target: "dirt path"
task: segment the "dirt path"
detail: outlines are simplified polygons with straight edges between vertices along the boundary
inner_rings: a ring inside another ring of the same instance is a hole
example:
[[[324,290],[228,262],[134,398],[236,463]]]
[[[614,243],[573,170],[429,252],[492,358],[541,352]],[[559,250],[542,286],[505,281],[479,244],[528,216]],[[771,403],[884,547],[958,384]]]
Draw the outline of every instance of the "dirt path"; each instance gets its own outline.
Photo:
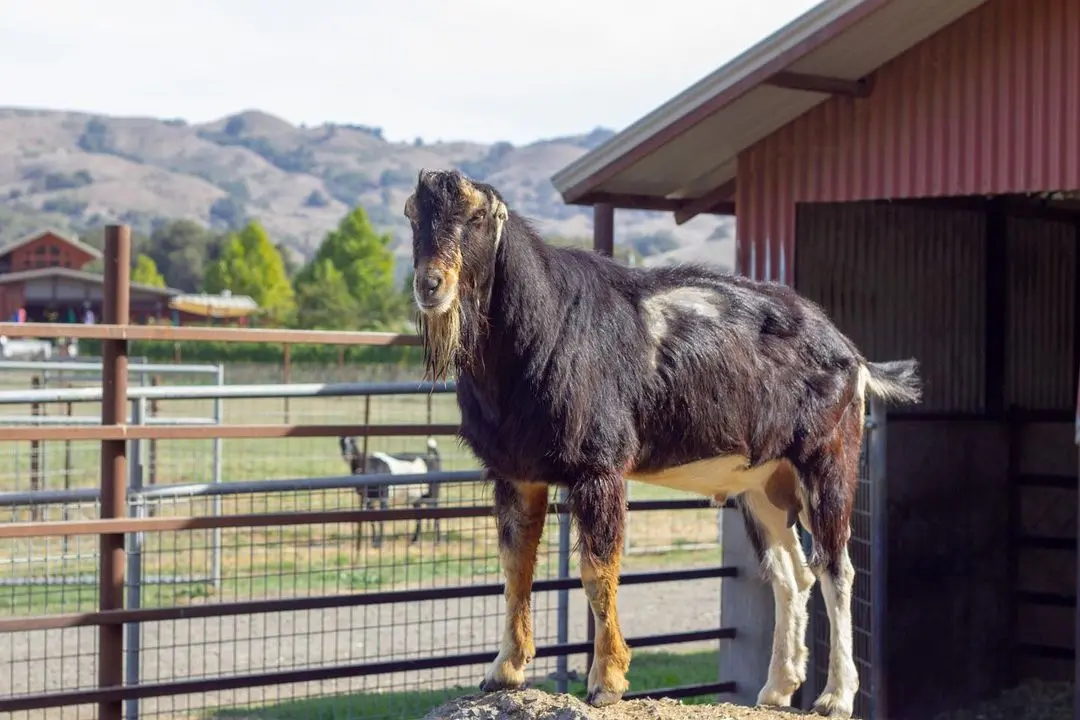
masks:
[[[405,605],[278,613],[270,615],[149,623],[142,628],[142,682],[152,682],[410,659],[440,655],[495,651],[501,632],[502,598],[433,600]],[[0,636],[0,696],[92,688],[96,682],[97,628],[81,628]],[[367,678],[354,678],[150,700],[142,702],[141,717],[176,718],[197,717],[207,708],[269,702],[337,693],[408,691],[460,686],[474,687],[482,675],[483,665],[439,670],[414,671]],[[712,628],[719,624],[720,579],[624,587],[620,589],[620,615],[627,637]],[[535,630],[538,646],[556,642],[556,593],[536,595]],[[582,591],[570,591],[569,642],[583,641],[586,636],[586,605]],[[93,716],[87,711],[35,712],[23,717],[57,719]],[[532,670],[539,680],[555,669],[555,658],[536,660]],[[655,649],[687,650],[717,647],[712,642]],[[570,657],[569,668],[584,671],[585,656]]]

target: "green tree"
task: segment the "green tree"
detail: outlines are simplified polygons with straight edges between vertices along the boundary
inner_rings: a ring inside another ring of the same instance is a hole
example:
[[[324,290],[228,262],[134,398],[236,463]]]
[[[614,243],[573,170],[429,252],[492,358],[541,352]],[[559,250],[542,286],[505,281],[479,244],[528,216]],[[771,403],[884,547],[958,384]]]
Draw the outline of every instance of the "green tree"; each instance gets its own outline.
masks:
[[[343,330],[355,329],[359,321],[359,305],[350,292],[344,274],[340,271],[327,259],[316,262],[311,272],[310,281],[298,285],[296,289],[296,321],[299,326],[308,329]]]
[[[295,298],[293,289],[289,282],[281,255],[261,225],[251,220],[243,229],[228,236],[217,259],[207,270],[205,285],[207,291],[217,293],[227,289],[236,294],[248,295],[253,298],[272,321],[283,322],[295,310]]]
[[[357,207],[343,218],[336,229],[326,234],[313,259],[297,274],[295,283],[298,293],[303,286],[319,281],[315,270],[325,261],[329,262],[343,277],[349,292],[357,304],[357,327],[364,329],[386,327],[401,319],[405,310],[403,299],[394,282],[394,258],[390,249],[391,235],[376,233],[363,207]]]
[[[167,222],[153,230],[145,247],[144,253],[154,262],[164,278],[167,286],[190,292],[197,292],[203,289],[207,267],[216,260],[220,252],[222,237],[192,220],[182,219]]]
[[[140,254],[136,257],[130,278],[132,283],[136,283],[149,286],[162,288],[166,287],[166,281],[158,269],[153,259],[144,254]]]

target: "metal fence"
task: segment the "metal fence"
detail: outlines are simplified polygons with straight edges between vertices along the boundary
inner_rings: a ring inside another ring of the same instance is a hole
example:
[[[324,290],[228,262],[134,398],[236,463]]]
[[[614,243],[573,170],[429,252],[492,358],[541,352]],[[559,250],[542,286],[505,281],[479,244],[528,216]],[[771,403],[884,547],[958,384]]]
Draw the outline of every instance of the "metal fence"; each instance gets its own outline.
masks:
[[[11,518],[0,526],[0,565],[11,569],[0,626],[0,713],[55,717],[362,717],[366,719],[416,717],[447,696],[473,688],[497,649],[502,620],[502,587],[489,491],[467,457],[452,457],[442,473],[404,476],[320,474],[309,461],[313,449],[341,465],[332,437],[368,437],[382,449],[432,435],[452,449],[457,418],[432,418],[429,404],[428,422],[350,423],[265,424],[231,421],[227,407],[214,424],[183,422],[171,408],[178,403],[236,402],[240,417],[261,398],[294,398],[293,415],[303,417],[301,398],[335,400],[392,396],[395,408],[417,392],[435,398],[453,387],[412,382],[359,385],[128,387],[127,340],[136,339],[416,345],[415,335],[128,326],[126,294],[129,245],[125,229],[113,227],[108,232],[105,323],[99,326],[1,325],[6,336],[90,337],[104,340],[101,388],[48,388],[0,393],[0,402],[99,404],[98,423],[40,421],[5,426],[0,441],[91,446],[98,471],[65,488],[16,488],[0,495],[0,510]],[[627,557],[620,596],[629,642],[635,649],[693,643],[715,653],[716,642],[735,634],[719,624],[719,580],[733,575],[714,544],[675,570],[647,556]],[[537,564],[534,679],[556,689],[574,688],[592,646],[566,506],[555,497]],[[275,479],[257,467],[236,467],[205,482],[146,482],[149,443],[190,444],[192,460],[227,465],[207,444],[253,443],[303,459],[302,472],[283,462]],[[439,483],[439,507],[358,510],[357,485]],[[720,512],[698,499],[633,498],[630,516],[667,517],[670,527],[703,526],[710,535]],[[634,687],[636,693],[685,697],[729,692],[713,656],[711,675],[676,688]],[[387,522],[386,542],[379,548],[357,540],[359,527]],[[171,421],[149,419],[149,403],[169,402]],[[673,539],[666,544],[678,551],[710,543]],[[415,543],[410,538],[417,520],[424,530]],[[688,613],[663,612],[677,601]]]

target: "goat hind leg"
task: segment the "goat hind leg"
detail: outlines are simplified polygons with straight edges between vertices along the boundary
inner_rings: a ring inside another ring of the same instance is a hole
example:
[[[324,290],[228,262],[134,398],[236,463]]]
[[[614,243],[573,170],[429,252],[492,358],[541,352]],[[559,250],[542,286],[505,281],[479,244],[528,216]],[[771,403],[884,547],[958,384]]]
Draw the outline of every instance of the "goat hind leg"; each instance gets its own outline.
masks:
[[[535,655],[532,621],[531,597],[537,550],[544,526],[548,503],[548,488],[546,484],[532,483],[518,483],[496,478],[494,491],[501,564],[506,578],[505,594],[506,606],[503,635],[499,653],[486,672],[480,687],[483,692],[520,687],[525,683],[525,667]]]
[[[774,506],[762,492],[748,492],[740,502],[748,533],[759,558],[762,575],[769,582],[774,600],[774,623],[772,648],[767,680],[758,695],[757,705],[790,707],[792,695],[805,680],[808,655],[805,640],[808,601],[814,578],[806,564],[794,528],[787,526],[787,510]]]
[[[852,412],[837,431],[846,433],[847,443],[836,443],[837,451],[823,456],[814,478],[817,486],[816,501],[811,503],[808,512],[811,533],[814,537],[814,555],[812,569],[819,579],[830,626],[830,644],[827,683],[812,708],[815,713],[835,717],[850,717],[854,709],[854,700],[859,687],[859,677],[853,657],[853,635],[851,607],[855,573],[849,554],[850,522],[856,484],[859,444],[862,417]]]
[[[622,635],[617,612],[617,595],[625,521],[625,485],[619,477],[608,479],[586,480],[574,488],[571,497],[581,539],[581,580],[595,620],[594,659],[588,675],[587,702],[594,706],[608,705],[621,699],[629,686],[626,676],[631,660],[631,652]]]

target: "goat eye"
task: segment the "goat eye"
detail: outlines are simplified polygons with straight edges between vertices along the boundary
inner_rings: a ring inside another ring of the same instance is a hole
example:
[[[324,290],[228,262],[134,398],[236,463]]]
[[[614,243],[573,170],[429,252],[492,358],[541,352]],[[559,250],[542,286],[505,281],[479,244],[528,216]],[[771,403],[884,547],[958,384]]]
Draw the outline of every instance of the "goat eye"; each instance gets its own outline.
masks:
[[[471,217],[470,222],[474,223],[478,223],[484,220],[486,216],[486,210],[482,209],[478,211]]]

